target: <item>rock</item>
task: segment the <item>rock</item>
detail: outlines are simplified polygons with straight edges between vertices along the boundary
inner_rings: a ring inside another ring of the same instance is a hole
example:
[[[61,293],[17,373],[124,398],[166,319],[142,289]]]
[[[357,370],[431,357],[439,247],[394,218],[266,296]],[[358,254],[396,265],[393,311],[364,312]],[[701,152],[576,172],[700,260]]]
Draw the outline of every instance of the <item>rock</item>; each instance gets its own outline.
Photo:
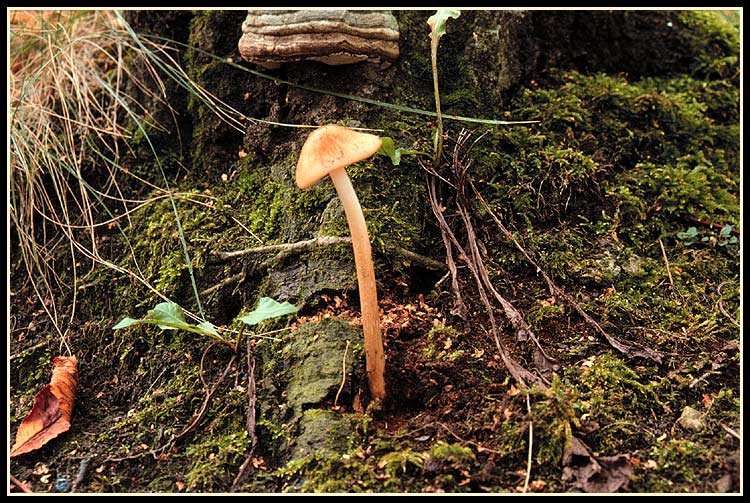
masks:
[[[300,420],[299,434],[293,441],[290,451],[290,455],[292,460],[318,453],[331,453],[344,452],[348,444],[347,438],[354,432],[351,421],[348,417],[340,415],[332,411],[317,409],[311,409],[304,412]]]
[[[701,413],[697,410],[689,406],[685,406],[679,419],[678,422],[684,429],[696,432],[705,428],[705,422]]]
[[[346,360],[346,382],[339,399],[343,403],[352,396],[354,370],[359,363],[357,355],[352,346],[361,343],[362,337],[361,327],[351,326],[347,320],[333,319],[326,319],[318,323],[303,323],[297,331],[291,334],[292,338],[281,352],[289,370],[286,391],[286,403],[294,418],[299,418],[306,409],[318,406],[327,398],[333,399],[342,381],[342,364],[347,340],[351,341]]]
[[[643,259],[639,256],[634,254],[625,259],[622,263],[622,271],[632,276],[638,277],[642,276],[646,273],[643,268]]]
[[[356,288],[356,278],[353,262],[346,262],[329,258],[317,253],[304,257],[304,262],[296,261],[291,264],[269,271],[266,283],[266,295],[281,301],[292,299],[299,308],[304,308],[318,301],[318,297],[321,293],[333,291],[340,292]]]

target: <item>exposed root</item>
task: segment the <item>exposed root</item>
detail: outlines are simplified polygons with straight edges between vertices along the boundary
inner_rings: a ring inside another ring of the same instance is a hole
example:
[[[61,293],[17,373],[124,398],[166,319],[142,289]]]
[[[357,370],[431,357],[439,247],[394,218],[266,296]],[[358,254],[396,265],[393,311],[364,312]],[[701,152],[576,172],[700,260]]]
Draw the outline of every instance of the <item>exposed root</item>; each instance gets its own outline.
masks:
[[[254,373],[255,367],[254,348],[255,350],[255,342],[248,337],[247,346],[248,378],[247,397],[248,395],[248,407],[246,419],[246,427],[250,441],[250,447],[244,461],[240,467],[231,487],[231,492],[237,492],[242,484],[246,481],[251,472],[252,462],[255,449],[257,445],[256,422],[256,403],[257,399],[256,392],[256,385]]]

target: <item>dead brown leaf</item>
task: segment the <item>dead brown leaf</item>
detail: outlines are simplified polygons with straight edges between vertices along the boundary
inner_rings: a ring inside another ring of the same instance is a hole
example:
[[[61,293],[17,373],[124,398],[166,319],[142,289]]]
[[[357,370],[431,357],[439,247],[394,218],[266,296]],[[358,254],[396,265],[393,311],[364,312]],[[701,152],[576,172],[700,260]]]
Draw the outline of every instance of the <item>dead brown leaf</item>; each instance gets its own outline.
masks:
[[[16,439],[9,456],[14,457],[38,449],[49,441],[70,428],[70,423],[78,381],[77,358],[73,357],[55,357],[53,361],[54,366],[50,383],[41,390],[36,396],[31,410],[21,424],[16,434]]]
[[[613,493],[627,486],[633,474],[633,469],[628,455],[622,455],[598,457],[593,454],[585,443],[578,438],[573,436],[563,455],[563,479],[573,481],[577,487],[589,493]]]

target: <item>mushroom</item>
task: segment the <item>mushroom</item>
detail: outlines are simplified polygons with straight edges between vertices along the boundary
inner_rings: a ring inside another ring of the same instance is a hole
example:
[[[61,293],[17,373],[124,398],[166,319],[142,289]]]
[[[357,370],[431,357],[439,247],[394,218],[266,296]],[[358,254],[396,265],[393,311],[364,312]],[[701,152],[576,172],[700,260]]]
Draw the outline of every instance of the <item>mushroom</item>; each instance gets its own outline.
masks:
[[[306,60],[314,60],[330,65],[339,65],[367,61],[378,63],[385,68],[399,57],[399,35],[398,24],[391,11],[351,10],[250,10],[242,26],[243,34],[237,46],[243,59],[267,68],[278,68],[282,63]]]
[[[318,128],[309,135],[302,148],[296,170],[296,184],[301,189],[307,189],[329,174],[332,180],[344,209],[351,233],[359,291],[365,347],[366,370],[371,396],[378,401],[384,399],[386,394],[384,376],[385,360],[381,335],[378,302],[371,247],[364,216],[357,196],[344,167],[373,156],[380,148],[383,140],[378,136],[359,132],[339,125],[330,124]]]

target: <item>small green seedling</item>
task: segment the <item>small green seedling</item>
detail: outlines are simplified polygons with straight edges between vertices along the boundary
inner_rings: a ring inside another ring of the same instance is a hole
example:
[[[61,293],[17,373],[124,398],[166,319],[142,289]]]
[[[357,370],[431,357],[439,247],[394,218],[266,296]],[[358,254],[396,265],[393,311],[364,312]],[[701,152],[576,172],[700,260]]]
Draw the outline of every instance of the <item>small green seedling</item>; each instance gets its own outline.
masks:
[[[179,305],[173,302],[163,302],[158,304],[142,319],[137,319],[126,317],[111,328],[115,330],[137,325],[146,324],[156,325],[163,330],[183,330],[205,336],[228,345],[234,349],[238,348],[239,336],[237,342],[226,339],[219,333],[214,325],[207,321],[197,324],[188,323],[185,318],[183,310]],[[250,326],[254,326],[266,320],[295,313],[298,309],[288,302],[280,303],[268,297],[263,297],[253,311],[236,319]]]
[[[453,18],[458,18],[461,11],[452,9],[438,9],[436,13],[428,19],[427,23],[430,27],[431,53],[432,68],[434,89],[437,128],[435,132],[434,141],[434,151],[433,168],[437,169],[441,160],[443,144],[442,138],[443,132],[442,116],[441,112],[437,65],[437,51],[440,38],[446,33],[446,24],[448,19]]]
[[[421,154],[424,152],[397,147],[393,139],[389,137],[381,137],[382,144],[377,153],[389,157],[393,166],[399,166],[402,154]]]
[[[696,227],[690,227],[685,231],[676,233],[676,238],[683,242],[684,246],[689,246],[701,243],[706,245],[733,248],[738,247],[739,241],[737,237],[732,235],[733,225],[727,223],[720,231],[718,237],[711,235],[701,235]]]

